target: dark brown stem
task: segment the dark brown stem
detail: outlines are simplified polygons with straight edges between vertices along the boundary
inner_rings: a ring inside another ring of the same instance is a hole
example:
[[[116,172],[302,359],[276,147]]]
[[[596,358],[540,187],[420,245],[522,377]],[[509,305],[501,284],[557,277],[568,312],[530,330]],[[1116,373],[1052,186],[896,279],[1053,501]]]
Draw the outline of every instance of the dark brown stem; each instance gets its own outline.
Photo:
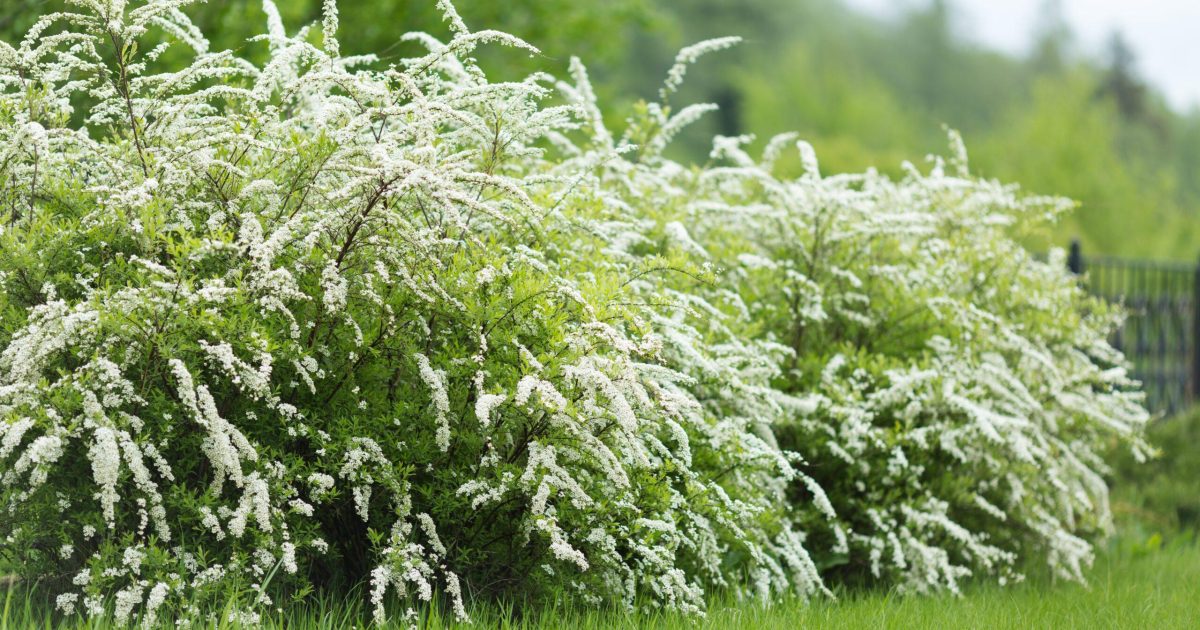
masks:
[[[119,83],[115,87],[122,97],[124,101],[133,136],[135,147],[137,151],[144,178],[149,178],[149,170],[144,151],[139,125],[133,108],[123,42],[110,29],[108,33],[115,49],[120,78]]]

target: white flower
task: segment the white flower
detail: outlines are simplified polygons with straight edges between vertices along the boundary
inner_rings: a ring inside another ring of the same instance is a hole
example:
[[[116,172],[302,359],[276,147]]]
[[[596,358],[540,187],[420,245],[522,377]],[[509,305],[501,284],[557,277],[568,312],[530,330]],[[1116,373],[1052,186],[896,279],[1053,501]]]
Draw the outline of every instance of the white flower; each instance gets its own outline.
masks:
[[[64,593],[56,596],[56,609],[60,611],[65,615],[69,616],[74,614],[76,604],[79,599],[79,595],[76,593]]]
[[[413,356],[418,365],[420,377],[429,389],[435,413],[435,421],[437,425],[436,436],[436,443],[442,451],[448,450],[450,443],[450,430],[448,417],[450,410],[450,405],[443,371],[433,369],[427,357],[418,353]]]

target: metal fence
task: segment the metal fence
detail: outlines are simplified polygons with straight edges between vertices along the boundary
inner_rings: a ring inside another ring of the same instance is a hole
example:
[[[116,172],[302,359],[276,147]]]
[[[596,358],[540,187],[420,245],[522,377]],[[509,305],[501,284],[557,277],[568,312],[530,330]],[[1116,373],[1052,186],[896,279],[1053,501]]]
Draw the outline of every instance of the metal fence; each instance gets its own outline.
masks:
[[[1200,336],[1200,313],[1196,307],[1200,296],[1200,265],[1102,257],[1085,257],[1078,241],[1071,243],[1068,265],[1073,272],[1082,275],[1084,286],[1095,295],[1123,304],[1129,313],[1125,323],[1113,336],[1112,343],[1126,355],[1132,366],[1132,375],[1143,383],[1147,396],[1147,405],[1151,411],[1172,414],[1185,410],[1195,401],[1200,390],[1200,357],[1196,350],[1196,341]]]

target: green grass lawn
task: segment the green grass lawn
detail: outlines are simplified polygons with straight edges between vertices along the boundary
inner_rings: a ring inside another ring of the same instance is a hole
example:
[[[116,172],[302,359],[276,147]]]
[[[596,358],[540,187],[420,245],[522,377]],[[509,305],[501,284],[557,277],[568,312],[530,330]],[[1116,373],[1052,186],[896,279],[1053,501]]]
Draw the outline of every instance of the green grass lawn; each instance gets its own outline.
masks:
[[[1116,549],[1100,559],[1087,587],[1042,579],[1006,588],[986,585],[968,589],[963,597],[906,597],[884,593],[845,595],[833,602],[786,603],[767,609],[750,605],[716,605],[701,623],[670,616],[636,620],[601,614],[573,615],[541,614],[532,622],[512,625],[521,628],[570,628],[578,630],[636,625],[651,628],[895,628],[900,629],[1025,628],[1200,628],[1200,546],[1181,544],[1151,552],[1134,553]]]
[[[639,627],[644,628],[926,628],[942,630],[965,628],[1155,628],[1200,628],[1200,545],[1183,540],[1162,548],[1132,545],[1122,538],[1099,558],[1088,586],[1056,583],[1044,577],[1006,588],[981,585],[967,588],[964,597],[906,597],[886,593],[844,594],[835,601],[784,602],[769,608],[746,604],[714,604],[703,621],[672,615],[628,616],[614,612],[549,610],[529,611],[523,616],[501,608],[477,608],[472,611],[475,628],[568,628],[572,630]],[[325,602],[263,620],[262,627],[299,629],[367,627],[370,615],[361,604],[333,604]],[[5,598],[0,630],[35,628],[109,628],[109,623],[57,619],[49,613],[50,606],[35,594],[18,588]],[[441,610],[429,610],[420,625],[433,628],[450,625]],[[214,618],[202,627],[232,627]]]

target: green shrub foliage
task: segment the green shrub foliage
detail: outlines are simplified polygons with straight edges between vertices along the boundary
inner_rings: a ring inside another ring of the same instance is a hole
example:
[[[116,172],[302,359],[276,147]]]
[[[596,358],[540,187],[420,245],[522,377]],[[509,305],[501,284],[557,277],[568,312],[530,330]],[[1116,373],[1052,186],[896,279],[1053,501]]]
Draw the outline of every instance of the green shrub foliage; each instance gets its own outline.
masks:
[[[1118,355],[1103,342],[1116,315],[1082,295],[1059,261],[1036,262],[1014,242],[1014,232],[1063,206],[966,175],[965,157],[895,182],[875,175],[821,178],[807,145],[799,144],[808,173],[795,181],[774,178],[771,163],[794,139],[778,138],[756,162],[739,148],[744,139],[718,138],[710,165],[689,168],[661,156],[674,134],[712,108],[668,106],[691,61],[736,40],[708,41],[682,51],[656,104],[643,106],[620,138],[606,129],[582,64],[572,61],[570,83],[537,74],[518,82],[491,82],[470,56],[482,44],[533,47],[502,32],[469,30],[448,2],[439,2],[452,36],[408,35],[429,53],[392,64],[339,54],[336,8],[328,1],[322,22],[289,35],[270,0],[262,67],[210,46],[173,1],[78,0],[72,12],[44,16],[18,45],[0,44],[0,288],[0,548],[30,576],[54,579],[60,609],[151,624],[166,611],[186,618],[232,596],[231,618],[252,622],[258,610],[321,588],[364,587],[379,621],[441,593],[461,617],[464,597],[510,595],[701,612],[705,593],[721,588],[761,598],[822,593],[831,579],[869,577],[921,591],[950,588],[972,572],[1012,578],[1018,559],[1043,553],[1057,572],[1076,580],[1108,518],[1099,447],[1114,439],[1134,442],[1144,417]],[[155,74],[153,62],[171,46],[192,49],[190,66]]]

